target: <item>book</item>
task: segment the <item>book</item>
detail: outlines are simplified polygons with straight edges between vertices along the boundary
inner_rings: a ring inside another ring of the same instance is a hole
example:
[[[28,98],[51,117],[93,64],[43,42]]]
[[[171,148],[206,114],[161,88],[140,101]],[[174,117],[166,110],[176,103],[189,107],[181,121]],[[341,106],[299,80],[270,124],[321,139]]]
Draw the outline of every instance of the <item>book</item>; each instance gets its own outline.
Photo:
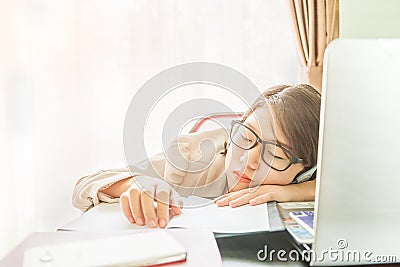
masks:
[[[283,224],[275,225],[271,226],[271,222],[280,221],[275,217],[280,215],[274,215],[273,221],[270,219],[271,209],[271,205],[263,204],[254,206],[246,205],[240,207],[232,208],[230,206],[220,207],[206,199],[193,196],[184,199],[184,206],[181,215],[176,215],[170,219],[166,227],[167,229],[174,228],[207,228],[212,230],[212,232],[222,234],[232,234],[251,233],[269,231],[284,230]],[[109,203],[101,203],[83,214],[76,219],[59,228],[58,230],[75,231],[135,231],[149,228],[146,226],[140,226],[136,224],[131,224],[124,216],[121,210],[119,203],[107,204]],[[192,203],[197,203],[197,205],[192,205]]]
[[[204,259],[207,259],[208,266],[222,266],[222,261],[216,241],[212,232],[206,229],[153,229],[134,232],[129,232],[123,231],[117,232],[113,231],[91,232],[68,231],[48,232],[36,232],[32,233],[5,256],[0,262],[0,266],[7,266],[19,267],[23,266],[23,260],[25,251],[29,251],[30,248],[48,246],[71,243],[82,242],[89,240],[94,241],[112,237],[117,237],[110,244],[116,247],[120,247],[117,242],[118,237],[129,236],[133,239],[138,240],[143,232],[164,231],[168,233],[178,242],[184,247],[187,253],[186,261],[171,263],[165,266],[191,266],[200,267],[204,266]],[[49,263],[43,266],[54,266]],[[143,242],[144,238],[139,241]]]
[[[36,267],[51,266],[55,267],[86,266],[96,266],[100,267],[119,266],[150,266],[171,263],[182,262],[186,260],[187,250],[167,232],[160,229],[155,231],[148,231],[130,234],[90,240],[82,240],[57,244],[53,244],[42,246],[37,246],[27,249],[24,254],[23,263],[23,267]]]

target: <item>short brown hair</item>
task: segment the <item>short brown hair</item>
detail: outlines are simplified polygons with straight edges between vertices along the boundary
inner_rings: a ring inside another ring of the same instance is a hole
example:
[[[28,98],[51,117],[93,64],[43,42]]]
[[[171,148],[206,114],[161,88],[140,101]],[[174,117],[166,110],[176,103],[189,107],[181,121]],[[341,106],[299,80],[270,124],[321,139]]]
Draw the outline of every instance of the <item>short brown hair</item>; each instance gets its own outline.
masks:
[[[248,111],[242,116],[242,122],[256,109],[263,106],[268,103],[278,125],[280,127],[288,142],[289,148],[296,156],[303,159],[303,163],[306,168],[316,165],[317,161],[318,142],[319,130],[320,112],[321,96],[319,92],[311,86],[306,84],[300,84],[295,86],[285,85],[278,85],[268,89],[256,100]]]

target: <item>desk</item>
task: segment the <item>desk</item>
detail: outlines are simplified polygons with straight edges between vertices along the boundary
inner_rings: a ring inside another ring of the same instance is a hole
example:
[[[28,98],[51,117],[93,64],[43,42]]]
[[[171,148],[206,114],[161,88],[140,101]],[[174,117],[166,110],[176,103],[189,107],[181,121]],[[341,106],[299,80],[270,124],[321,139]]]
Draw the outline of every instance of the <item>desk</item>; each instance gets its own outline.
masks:
[[[268,249],[284,249],[287,251],[294,248],[290,244],[290,238],[286,231],[281,232],[269,232],[229,237],[218,238],[217,243],[222,259],[223,266],[263,266],[267,265],[274,266],[281,266],[283,263],[279,261],[267,262],[257,260],[257,252],[267,244]],[[75,241],[80,239],[106,237],[112,235],[108,233],[103,234],[83,232],[46,232],[44,233],[33,233],[25,240],[18,245],[13,251],[0,261],[0,267],[21,267],[22,263],[23,253],[25,249],[36,245],[42,245],[55,243]],[[196,250],[195,255],[191,259],[196,263],[189,266],[220,266],[220,262],[217,248],[207,251],[206,246],[201,246],[201,250]],[[193,245],[188,238],[182,239],[185,230],[180,230],[180,236],[174,235],[179,238],[190,251]],[[307,264],[302,262],[289,262],[284,265],[293,266],[307,266]],[[201,237],[206,242],[204,235]]]
[[[296,248],[292,244],[291,236],[285,231],[281,231],[279,232],[266,232],[246,235],[229,237],[218,238],[217,242],[222,258],[224,266],[232,267],[247,266],[283,266],[281,265],[290,266],[308,266],[308,263],[304,262],[295,262],[291,261],[285,262],[279,261],[275,258],[272,262],[267,260],[263,261],[258,260],[257,256],[257,252],[262,249],[267,245],[270,252],[273,248],[277,251],[281,249],[285,250],[287,256],[290,250],[295,250]]]
[[[304,262],[294,262],[290,261],[286,262],[276,261],[259,261],[257,258],[257,252],[264,247],[265,244],[276,250],[283,249],[287,251],[295,248],[291,244],[290,235],[285,231],[279,232],[270,232],[230,237],[218,238],[217,242],[222,258],[222,265],[228,267],[279,266],[309,266]],[[45,233],[32,233],[29,237],[36,237],[21,242],[13,251],[0,261],[0,267],[21,267],[23,252],[25,248],[37,245],[49,244],[55,232]],[[51,242],[54,243],[76,241],[76,238],[72,235],[79,235],[82,239],[95,237],[95,233],[65,232],[68,233],[56,242]],[[208,264],[210,257],[207,251],[200,251],[201,262],[194,265],[201,267],[208,266],[212,267],[218,264]],[[384,267],[394,266],[398,266],[398,264],[389,264]],[[107,233],[102,236],[107,238]],[[367,265],[369,267],[378,265]]]
[[[207,266],[221,266],[221,257],[224,266],[256,266],[266,265],[279,266],[283,264],[291,266],[307,266],[306,262],[297,262],[293,261],[283,262],[277,259],[276,253],[280,250],[284,250],[287,256],[291,250],[296,250],[292,243],[292,239],[286,231],[274,232],[262,232],[232,236],[216,235],[217,238],[215,243],[212,233],[208,231],[206,235],[199,237],[193,229],[193,233],[187,232],[187,236],[181,235],[176,236],[178,241],[182,243],[195,258],[194,263],[198,261],[204,265],[204,261],[208,260]],[[6,266],[22,266],[22,258],[24,250],[29,247],[36,245],[46,245],[63,242],[74,241],[77,239],[86,239],[111,236],[109,232],[101,230],[100,232],[78,231],[80,232],[64,232],[62,230],[58,236],[54,233],[33,233],[28,239],[23,242],[10,254],[0,264],[7,262]],[[260,250],[264,251],[267,245],[267,252],[276,251],[272,261],[269,259],[264,260],[259,260],[257,255]],[[212,239],[213,246],[207,251],[205,245],[209,243]],[[204,240],[203,246],[197,244],[200,240]],[[215,261],[211,264],[212,258],[218,258],[219,262]],[[205,251],[199,256],[197,255],[200,250]],[[208,235],[208,240],[204,237]],[[116,212],[120,213],[119,208]]]
[[[165,266],[175,266],[184,267],[188,266],[193,267],[202,267],[207,266],[207,261],[210,266],[221,266],[221,258],[212,232],[206,229],[191,230],[187,229],[172,229],[167,230],[176,240],[184,246],[188,254],[186,262]],[[121,235],[131,234],[135,233],[117,232],[88,232],[66,231],[60,231],[58,232],[35,232],[31,234],[15,248],[3,259],[0,262],[0,267],[22,267],[24,251],[29,248],[36,246],[46,246],[54,244],[59,244],[69,242],[78,242],[82,240],[105,238]],[[113,247],[117,247],[119,245],[114,243]]]

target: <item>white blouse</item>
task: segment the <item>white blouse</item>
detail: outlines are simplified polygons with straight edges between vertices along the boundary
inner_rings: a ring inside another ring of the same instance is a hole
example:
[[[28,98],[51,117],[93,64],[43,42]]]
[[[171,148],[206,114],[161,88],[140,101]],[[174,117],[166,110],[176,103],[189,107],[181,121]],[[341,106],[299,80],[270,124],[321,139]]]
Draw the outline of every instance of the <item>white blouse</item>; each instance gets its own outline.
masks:
[[[106,194],[99,191],[108,187],[119,181],[130,177],[143,176],[160,178],[168,182],[182,197],[193,195],[208,198],[215,198],[227,192],[227,183],[225,171],[225,145],[228,140],[228,135],[223,128],[214,130],[184,135],[179,137],[168,149],[168,155],[178,155],[175,153],[180,153],[181,162],[177,165],[168,161],[163,153],[158,154],[129,168],[121,168],[101,171],[81,178],[77,181],[73,193],[72,200],[75,207],[85,211],[102,202],[114,203],[119,201],[119,198],[114,198]],[[200,149],[200,145],[204,140],[208,140],[202,144]]]

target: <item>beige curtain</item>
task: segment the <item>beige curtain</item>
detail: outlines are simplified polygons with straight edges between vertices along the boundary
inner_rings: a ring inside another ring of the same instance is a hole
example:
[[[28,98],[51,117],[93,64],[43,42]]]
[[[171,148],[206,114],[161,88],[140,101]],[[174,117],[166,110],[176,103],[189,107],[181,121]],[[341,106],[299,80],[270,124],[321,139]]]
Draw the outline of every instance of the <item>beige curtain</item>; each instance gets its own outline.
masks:
[[[321,91],[322,79],[322,69],[324,52],[326,47],[331,41],[339,36],[339,15],[338,0],[289,0],[294,26],[303,64],[306,68],[307,82],[320,91]]]

